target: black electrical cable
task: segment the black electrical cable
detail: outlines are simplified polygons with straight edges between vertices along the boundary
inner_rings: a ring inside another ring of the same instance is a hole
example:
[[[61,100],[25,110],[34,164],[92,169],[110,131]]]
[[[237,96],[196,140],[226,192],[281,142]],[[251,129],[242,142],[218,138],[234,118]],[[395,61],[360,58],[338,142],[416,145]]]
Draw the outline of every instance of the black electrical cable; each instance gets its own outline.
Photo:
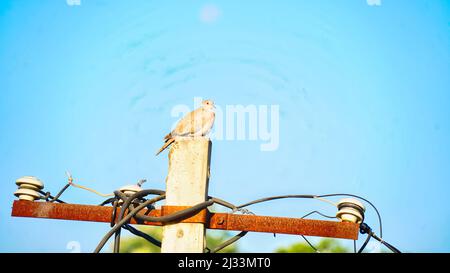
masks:
[[[120,191],[116,191],[114,192],[115,196],[114,199],[116,200],[113,204],[113,210],[111,222],[111,227],[113,227],[116,221],[120,221],[122,218],[125,212],[128,208],[135,196],[130,196],[130,199],[127,195]],[[119,228],[116,232],[114,236],[113,251],[115,253],[119,253],[120,251],[121,228]],[[116,210],[118,203],[119,198],[120,199],[124,202],[121,208],[120,214],[119,215],[116,220]]]
[[[143,215],[139,215],[145,221],[157,222],[166,223],[172,222],[183,219],[190,216],[198,211],[206,208],[214,203],[211,199],[191,207],[174,213],[169,215],[158,217],[152,217]],[[130,219],[135,216],[139,216],[136,214],[141,210],[149,205],[161,200],[165,198],[165,196],[161,195],[151,199],[147,200],[132,210],[121,220],[105,235],[96,248],[94,252],[97,253],[101,250],[111,236],[120,228],[125,224],[127,224]]]
[[[97,206],[104,206],[108,204],[112,203],[116,200],[118,199],[116,197],[113,197],[109,198],[104,201]]]
[[[357,253],[362,253],[363,249],[364,250],[371,238],[372,237],[371,234],[368,234],[368,235],[365,241],[358,251]]]
[[[240,239],[246,235],[248,233],[245,231],[243,231],[218,246],[214,249],[209,251],[209,252],[213,253],[217,252]],[[213,201],[216,204],[218,204],[231,209],[234,210],[239,210],[236,206],[231,203],[224,200],[216,197],[208,196],[209,200]],[[137,215],[134,217],[142,220],[146,220],[139,216],[141,215]]]
[[[215,253],[234,243],[243,237],[249,232],[246,231],[242,231],[236,235],[217,246],[212,250],[207,247],[206,248],[208,253]],[[232,209],[233,212],[237,211],[241,211],[238,207],[231,203],[216,197],[209,196],[207,197],[211,200],[215,202],[214,203],[221,205],[230,209]],[[246,213],[250,213],[252,212],[248,212]]]
[[[131,204],[132,200],[143,196],[149,194],[164,194],[164,191],[154,190],[144,190],[140,191],[129,197],[126,197],[123,193],[119,192],[115,192],[116,196],[121,199],[125,200],[122,206],[121,212],[125,212],[126,208],[131,207],[135,209]],[[214,249],[213,251],[218,251],[242,238],[247,232],[241,232]],[[210,197],[210,200],[206,202],[216,203],[223,206],[227,207],[231,209],[237,209],[237,207],[230,203],[219,198],[214,197]],[[161,222],[162,218],[160,217],[151,217],[143,215],[139,215],[135,214],[134,217],[141,220],[146,221],[153,221],[151,222],[157,221]],[[122,219],[123,215],[120,213],[117,220],[119,223]],[[166,196],[160,195],[162,200]],[[174,220],[166,219],[171,221],[175,221],[176,217]],[[145,238],[150,241],[150,238]],[[167,216],[172,216],[171,214]],[[115,250],[117,251],[117,247]]]
[[[265,202],[278,199],[293,198],[308,198],[308,199],[317,197],[314,195],[282,195],[280,196],[275,196],[258,199],[244,204],[242,205],[237,206],[237,208],[241,208],[256,204],[258,203]]]
[[[396,253],[401,253],[401,251],[397,249],[397,248],[393,246],[376,235],[377,234],[372,233],[371,236],[378,241],[384,245],[393,252]]]
[[[115,200],[113,203],[113,208],[111,216],[110,224],[110,228],[114,226],[116,222],[117,210],[119,200],[116,197]],[[113,252],[115,253],[119,253],[120,243],[120,232],[118,235],[116,231],[113,247]]]
[[[131,204],[134,200],[140,198],[149,194],[157,194],[161,196],[166,192],[159,190],[150,189],[148,190],[144,190],[137,192],[131,196],[127,196],[118,190],[113,193],[117,196],[113,199],[121,198],[124,202],[121,207],[121,211],[117,219],[117,223],[122,219],[125,212],[130,206],[134,208]],[[115,232],[114,246],[113,248],[115,253],[118,253],[120,248],[120,228]],[[218,198],[212,197],[211,199],[216,203],[233,209],[235,206],[228,202]],[[150,218],[144,216],[136,215],[135,218],[146,221],[150,221]],[[240,237],[235,239],[233,242],[238,240]]]
[[[43,193],[43,196],[39,196],[39,199],[46,200],[44,201],[48,202],[50,198],[50,192],[47,192]]]
[[[149,216],[141,214],[138,214],[134,215],[135,218],[143,221],[150,222],[155,222],[168,223],[177,221],[188,217],[191,216],[198,211],[207,207],[215,203],[211,200],[207,201],[203,202],[196,205],[180,211],[178,211],[169,215],[157,217]]]
[[[400,250],[399,250],[390,244],[384,241],[382,238],[378,237],[366,223],[362,223],[360,226],[360,233],[364,234],[367,233],[369,238],[365,241],[369,242],[368,241],[370,238],[371,237],[377,240],[384,245],[389,249],[395,253],[401,253]],[[363,248],[364,250],[365,245],[363,245],[363,246],[360,250],[361,252]]]
[[[120,251],[120,241],[121,233],[121,229],[118,229],[114,235],[113,254],[114,253],[119,253]]]
[[[163,198],[161,199],[165,199],[165,194],[163,191],[153,190],[144,190],[137,192],[132,195],[128,198],[126,195],[119,191],[115,191],[114,194],[115,194],[125,202],[122,205],[121,211],[118,217],[117,221],[120,221],[124,215],[125,212],[136,198],[139,198],[145,196],[149,194],[157,194]],[[142,220],[143,219],[138,216],[140,215],[136,215],[135,218]],[[145,220],[143,221],[152,221],[150,220]]]
[[[116,211],[118,204],[118,199],[127,200],[127,199],[126,195],[116,190],[115,195],[116,201],[114,201],[112,217],[112,223],[111,227],[113,227],[115,223],[116,222],[121,220],[124,213],[127,209],[127,207],[122,205],[119,215],[116,220]],[[120,246],[121,228],[120,228],[115,232],[114,236],[113,251],[113,253],[119,253],[120,251]]]
[[[234,243],[238,240],[245,236],[248,232],[249,231],[241,231],[241,232],[224,242],[212,250],[210,250],[210,253],[216,253],[221,250],[230,245]]]
[[[301,217],[302,219],[307,217],[315,213],[321,215],[323,217],[331,219],[335,218],[337,217],[333,216],[326,215],[318,211],[312,211]],[[310,242],[304,235],[301,235],[301,236],[308,244],[314,251],[319,253],[320,251],[311,243]]]
[[[310,242],[304,235],[301,235],[301,236],[307,243],[316,253],[320,253],[320,251],[311,243]]]
[[[154,195],[164,195],[166,191],[154,189],[143,189],[130,196],[130,197],[137,198],[143,197],[151,194]],[[115,191],[114,193],[118,192],[122,194],[123,194],[123,193],[119,191]],[[124,195],[120,195],[122,196]]]
[[[115,197],[113,198],[118,198],[123,200],[125,202],[126,200],[131,198],[130,203],[135,199],[140,199],[146,196],[151,194],[154,195],[158,195],[160,196],[165,195],[165,191],[153,189],[143,189],[145,190],[141,190],[129,196],[120,191],[114,191]]]
[[[57,200],[58,198],[59,200],[59,198],[70,185],[70,183],[67,184],[59,191],[57,195],[50,200],[49,201],[49,202],[53,202]]]
[[[395,247],[388,243],[384,241],[378,240],[392,251],[395,253],[400,253],[402,252]]]
[[[147,189],[149,190],[142,190],[135,193],[130,196],[128,196],[122,192],[120,191],[114,191],[116,198],[119,198],[123,200],[123,204],[122,204],[120,212],[117,218],[117,223],[121,220],[131,204],[134,200],[141,198],[150,194],[156,194],[160,196],[165,193],[163,191],[151,189]],[[119,253],[120,251],[120,244],[121,228],[120,228],[115,232],[114,241],[113,252],[115,253]]]
[[[148,234],[145,233],[135,228],[128,224],[126,224],[122,227],[125,229],[132,233],[132,234],[136,235],[145,239],[149,242],[158,247],[161,247],[161,242]]]
[[[336,217],[337,216],[332,216],[326,215],[318,211],[313,211],[309,213],[301,217],[301,218],[305,218],[315,213],[321,215],[323,217],[331,219],[335,219]]]
[[[162,199],[163,199],[162,196],[158,196],[153,198],[146,201],[133,210],[114,226],[112,228],[102,239],[94,251],[94,253],[98,253],[103,247],[112,235],[114,234],[116,230],[120,228],[125,224],[136,214],[142,209],[146,207],[148,205],[157,202]]]
[[[113,227],[115,225],[117,212],[118,201],[117,199],[113,202],[112,206],[113,204],[113,209],[112,211],[110,223],[110,227]]]
[[[135,235],[139,236],[145,239],[151,243],[157,246],[157,247],[161,247],[161,242],[160,242],[151,236],[147,234],[136,229],[129,224],[126,224],[121,227],[129,231]],[[129,209],[134,210],[135,208],[133,204],[134,203],[130,203],[127,209]],[[147,205],[147,208],[149,208],[149,206],[152,206],[151,209],[152,210],[155,208],[151,205]],[[114,246],[115,246],[121,243],[120,242],[118,243],[117,244],[115,240],[114,242]],[[119,252],[119,248],[117,248],[115,250],[117,254]],[[120,236],[119,234],[119,239],[117,240],[120,240]],[[117,230],[120,231],[120,230],[121,229]]]
[[[209,201],[210,200],[213,200],[214,202],[215,203],[231,209],[235,211],[238,210],[238,207],[233,204],[230,203],[226,201],[216,197],[208,196]]]
[[[46,199],[50,198],[55,199],[54,201],[58,202],[59,203],[67,203],[63,201],[57,198],[57,199],[50,194],[50,192],[45,192],[41,190],[37,191],[45,197],[41,197],[40,199]],[[47,199],[46,201],[48,201]]]
[[[216,197],[210,196],[208,196],[208,199],[210,199],[214,201],[215,203],[231,209],[234,210],[238,210],[238,208],[234,205],[222,199]],[[165,194],[165,191],[161,190],[149,189],[151,190],[142,190],[145,191],[144,194],[144,195],[153,194],[161,195]],[[112,197],[108,199],[99,204],[99,206],[103,206],[112,202],[118,198],[116,197]]]

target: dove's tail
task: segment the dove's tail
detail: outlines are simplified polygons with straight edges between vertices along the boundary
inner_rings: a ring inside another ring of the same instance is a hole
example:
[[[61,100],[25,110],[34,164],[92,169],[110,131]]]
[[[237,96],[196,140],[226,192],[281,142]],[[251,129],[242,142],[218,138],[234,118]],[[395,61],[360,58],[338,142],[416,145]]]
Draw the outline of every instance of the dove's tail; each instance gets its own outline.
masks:
[[[170,139],[167,139],[165,143],[156,154],[156,156],[158,155],[170,145],[175,141],[173,138],[168,138]]]

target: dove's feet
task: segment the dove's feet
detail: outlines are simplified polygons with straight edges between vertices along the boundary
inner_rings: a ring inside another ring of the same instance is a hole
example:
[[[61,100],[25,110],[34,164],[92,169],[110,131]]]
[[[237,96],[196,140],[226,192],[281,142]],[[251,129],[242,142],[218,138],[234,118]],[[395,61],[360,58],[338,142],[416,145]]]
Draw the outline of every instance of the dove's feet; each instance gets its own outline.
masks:
[[[207,140],[211,139],[207,136],[176,136],[174,137],[175,141],[182,140]]]

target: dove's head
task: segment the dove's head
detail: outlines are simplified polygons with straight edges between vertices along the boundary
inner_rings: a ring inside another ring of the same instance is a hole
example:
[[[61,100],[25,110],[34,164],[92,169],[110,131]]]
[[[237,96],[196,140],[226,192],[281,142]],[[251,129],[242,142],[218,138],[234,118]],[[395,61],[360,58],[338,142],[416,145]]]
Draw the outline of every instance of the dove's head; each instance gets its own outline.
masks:
[[[211,100],[203,100],[202,105],[203,109],[212,111],[213,110],[215,109],[215,106],[213,101]]]

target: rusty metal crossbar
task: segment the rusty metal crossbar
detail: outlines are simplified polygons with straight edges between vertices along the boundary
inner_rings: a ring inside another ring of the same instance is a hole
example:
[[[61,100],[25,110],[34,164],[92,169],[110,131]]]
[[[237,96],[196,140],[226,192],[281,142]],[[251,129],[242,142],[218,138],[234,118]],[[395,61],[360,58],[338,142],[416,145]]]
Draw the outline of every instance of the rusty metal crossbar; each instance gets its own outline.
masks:
[[[194,223],[203,222],[210,229],[275,233],[338,238],[356,240],[358,237],[359,225],[354,223],[346,222],[315,220],[308,219],[250,215],[211,212],[204,210],[188,218],[184,219],[179,222]],[[84,221],[97,222],[111,222],[112,211],[112,207],[89,205],[42,202],[32,201],[17,200],[13,202],[12,212],[12,216],[19,217],[26,217]],[[143,211],[138,213],[156,217],[170,214],[187,207],[162,206],[162,208],[152,210],[147,213]],[[155,222],[142,222],[138,223],[135,219],[131,219],[130,224],[140,224],[161,226],[163,223]]]

